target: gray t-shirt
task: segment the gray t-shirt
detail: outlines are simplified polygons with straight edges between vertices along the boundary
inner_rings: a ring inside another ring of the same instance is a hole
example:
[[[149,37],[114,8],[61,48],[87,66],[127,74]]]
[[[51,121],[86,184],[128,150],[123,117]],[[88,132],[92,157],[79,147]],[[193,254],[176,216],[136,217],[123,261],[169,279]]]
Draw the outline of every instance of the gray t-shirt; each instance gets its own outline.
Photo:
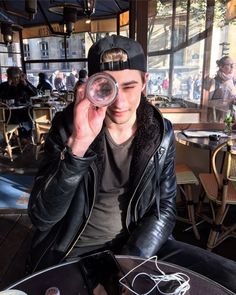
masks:
[[[132,156],[133,148],[132,142],[134,137],[133,136],[125,142],[119,145],[114,142],[106,128],[105,133],[105,145],[104,149],[105,155],[104,172],[103,172],[100,190],[96,198],[94,206],[88,223],[77,244],[77,246],[87,246],[100,245],[113,239],[121,234],[122,234],[124,225],[127,208],[129,201],[129,193],[128,195],[130,165]]]

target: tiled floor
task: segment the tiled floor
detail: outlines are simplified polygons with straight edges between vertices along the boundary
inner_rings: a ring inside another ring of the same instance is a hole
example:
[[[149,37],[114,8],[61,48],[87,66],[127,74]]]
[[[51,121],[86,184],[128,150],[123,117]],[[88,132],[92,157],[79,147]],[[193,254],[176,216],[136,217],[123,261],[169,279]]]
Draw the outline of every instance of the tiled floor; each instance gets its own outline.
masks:
[[[0,210],[0,289],[3,289],[24,276],[24,266],[27,254],[29,250],[33,229],[28,217],[26,211],[13,211],[4,209],[6,210]],[[32,173],[32,175],[36,173],[39,162],[34,159],[33,148],[31,145],[26,148],[24,153],[15,158],[14,162],[12,163],[7,159],[1,156],[0,157],[0,173],[8,172],[17,173]],[[210,228],[209,224],[205,222],[199,225],[198,227],[201,237],[200,241],[196,240],[191,228],[186,231],[187,225],[177,221],[173,234],[176,239],[205,248]],[[230,238],[213,250],[218,254],[236,261],[236,239]],[[231,215],[234,221],[236,212],[232,210]]]

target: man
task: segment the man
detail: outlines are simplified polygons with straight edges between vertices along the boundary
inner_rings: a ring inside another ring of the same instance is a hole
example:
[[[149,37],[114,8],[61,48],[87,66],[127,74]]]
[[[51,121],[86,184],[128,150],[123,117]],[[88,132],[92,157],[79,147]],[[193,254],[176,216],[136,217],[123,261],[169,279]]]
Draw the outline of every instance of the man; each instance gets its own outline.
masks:
[[[88,74],[86,70],[85,69],[81,69],[79,72],[79,76],[78,80],[81,84],[86,82],[88,78]]]
[[[75,85],[74,90],[74,97],[76,97],[81,85],[82,85],[87,82],[88,76],[87,71],[85,69],[81,69],[79,72],[79,76],[78,80]]]
[[[0,84],[0,100],[5,103],[12,105],[11,100],[15,106],[27,104],[30,102],[30,97],[37,94],[37,89],[28,81],[26,76],[19,67],[9,67],[7,70],[7,81]],[[27,107],[22,109],[14,110],[11,111],[11,117],[9,123],[12,124],[21,124],[21,128],[19,130],[20,138],[26,142],[31,141],[32,135],[32,122],[29,116]]]
[[[7,70],[7,81],[0,84],[0,99],[5,102],[9,100],[15,100],[15,104],[20,104],[22,103],[29,102],[30,97],[33,96],[37,94],[37,90],[27,79],[25,74],[23,73],[19,67],[9,67]]]
[[[29,206],[29,216],[37,229],[31,251],[31,266],[33,271],[86,254],[110,248],[114,253],[149,257],[157,254],[159,258],[191,268],[210,277],[216,274],[215,266],[203,266],[208,258],[213,256],[213,261],[221,262],[225,260],[206,251],[171,239],[171,234],[175,224],[176,185],[175,176],[175,146],[174,135],[170,122],[164,119],[157,109],[147,102],[143,94],[148,76],[146,72],[146,59],[140,44],[131,39],[113,35],[101,39],[90,48],[88,55],[88,76],[105,71],[114,77],[119,87],[116,99],[111,105],[100,108],[93,106],[85,95],[85,91],[78,92],[75,104],[70,104],[66,110],[55,117],[45,145],[45,155],[30,197]],[[221,276],[216,279],[222,283],[234,285],[235,266],[234,262],[229,261],[225,271],[221,265]]]
[[[71,73],[66,77],[66,89],[69,91],[73,91],[76,83],[77,81],[77,71],[76,69],[72,69]]]
[[[49,90],[50,94],[53,90],[53,88],[50,82],[49,81],[46,73],[41,72],[38,74],[39,78],[39,82],[37,86],[37,89],[42,92],[43,92],[44,94],[45,90]]]

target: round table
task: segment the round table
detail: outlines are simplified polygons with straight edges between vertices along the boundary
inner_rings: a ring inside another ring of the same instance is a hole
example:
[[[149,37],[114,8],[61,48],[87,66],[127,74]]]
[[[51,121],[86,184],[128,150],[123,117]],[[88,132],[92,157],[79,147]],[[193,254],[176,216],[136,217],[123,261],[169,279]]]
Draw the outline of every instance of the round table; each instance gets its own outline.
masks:
[[[176,135],[176,141],[187,146],[200,148],[205,149],[212,151],[213,150],[220,144],[226,141],[228,138],[227,136],[223,137],[222,135],[219,140],[215,141],[210,140],[208,136],[199,137],[198,134],[199,131],[193,131],[193,133],[196,132],[196,137],[192,136],[186,136],[184,132],[177,132]],[[208,133],[211,134],[211,132]],[[233,136],[235,135],[234,133]]]
[[[193,147],[208,150],[209,152],[209,161],[208,159],[209,167],[209,172],[211,172],[211,160],[212,152],[216,147],[222,143],[223,143],[228,140],[229,137],[225,135],[222,131],[216,132],[222,135],[219,140],[215,141],[209,139],[209,135],[201,137],[200,137],[198,133],[202,131],[191,131],[191,136],[187,136],[184,131],[180,131],[182,132],[177,132],[175,135],[176,141],[181,144],[191,147]],[[203,131],[207,134],[211,134],[214,132],[208,131]],[[232,132],[232,137],[236,136],[236,132]],[[194,138],[194,133],[196,133],[196,135]]]
[[[8,289],[17,289],[23,291],[29,295],[44,295],[47,288],[54,286],[58,287],[61,295],[85,295],[89,294],[87,288],[80,270],[80,260],[76,260],[74,261],[58,265],[36,273],[10,286]],[[159,268],[167,274],[179,272],[187,274],[190,279],[190,290],[185,293],[191,295],[210,294],[218,295],[231,294],[235,294],[211,280],[205,277],[181,267],[164,262],[158,261]],[[144,262],[144,260],[138,257],[126,256],[115,256],[122,270],[125,275],[131,269]],[[160,274],[156,268],[154,260],[146,262],[131,274],[133,276],[138,272],[143,271],[147,273]],[[141,280],[139,282],[142,289],[149,284],[148,280]],[[158,295],[157,291],[152,291],[151,295]],[[131,278],[127,277],[129,281]]]

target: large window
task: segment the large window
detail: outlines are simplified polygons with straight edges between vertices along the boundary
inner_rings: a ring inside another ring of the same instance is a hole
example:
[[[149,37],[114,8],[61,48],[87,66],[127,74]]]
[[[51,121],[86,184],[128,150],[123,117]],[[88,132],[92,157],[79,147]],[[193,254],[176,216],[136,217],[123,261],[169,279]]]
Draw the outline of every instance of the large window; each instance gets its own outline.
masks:
[[[18,32],[14,32],[13,39],[14,42],[11,44],[7,46],[3,43],[0,43],[0,82],[3,82],[7,80],[6,72],[7,68],[13,66],[17,66],[21,67],[21,56],[19,40],[19,36]]]
[[[26,44],[23,44],[24,56],[25,59],[30,59],[30,47],[28,43],[24,43]]]
[[[41,43],[40,41],[40,46],[41,58],[47,58],[49,57],[49,53],[48,42],[44,41],[42,41]]]
[[[181,100],[193,100],[197,103],[200,103],[200,96],[193,97],[193,91],[194,83],[202,73],[204,44],[204,38],[206,7],[206,1],[202,1],[201,10],[195,1],[186,1],[157,1],[157,12],[149,22],[148,65],[150,74],[150,78],[148,90],[149,95],[155,94],[164,95]],[[199,26],[196,26],[197,11],[202,14],[199,22]],[[175,107],[180,104],[172,103]],[[187,107],[186,102],[181,105]],[[197,88],[201,92],[201,86]]]
[[[37,87],[38,79],[38,73],[42,72],[46,73],[48,77],[52,77],[55,73],[59,72],[65,81],[67,77],[73,69],[79,70],[87,68],[87,54],[90,47],[95,41],[102,37],[108,33],[75,33],[71,35],[71,37],[66,39],[62,36],[55,37],[55,36],[39,38],[24,39],[24,52],[27,75],[33,84]],[[128,36],[127,32],[123,30],[121,33]],[[28,58],[29,54],[29,47],[30,49],[30,59]]]
[[[206,81],[215,77],[218,70],[216,63],[222,56],[229,55],[236,63],[236,50],[234,44],[236,44],[236,30],[235,21],[227,22],[226,19],[227,5],[222,1],[215,1],[215,6],[207,6],[207,3],[213,5],[214,1],[198,0],[176,0],[172,1],[156,1],[156,14],[149,17],[148,38],[148,60],[149,78],[147,90],[151,100],[157,101],[157,105],[162,108],[178,108],[180,107],[189,109],[203,109],[207,112],[202,118],[209,120],[223,121],[226,114],[230,107],[230,102],[224,102],[222,109],[218,100],[216,109],[212,109],[212,101],[210,101],[209,91],[206,91]],[[221,112],[223,114],[215,116],[215,112]]]

